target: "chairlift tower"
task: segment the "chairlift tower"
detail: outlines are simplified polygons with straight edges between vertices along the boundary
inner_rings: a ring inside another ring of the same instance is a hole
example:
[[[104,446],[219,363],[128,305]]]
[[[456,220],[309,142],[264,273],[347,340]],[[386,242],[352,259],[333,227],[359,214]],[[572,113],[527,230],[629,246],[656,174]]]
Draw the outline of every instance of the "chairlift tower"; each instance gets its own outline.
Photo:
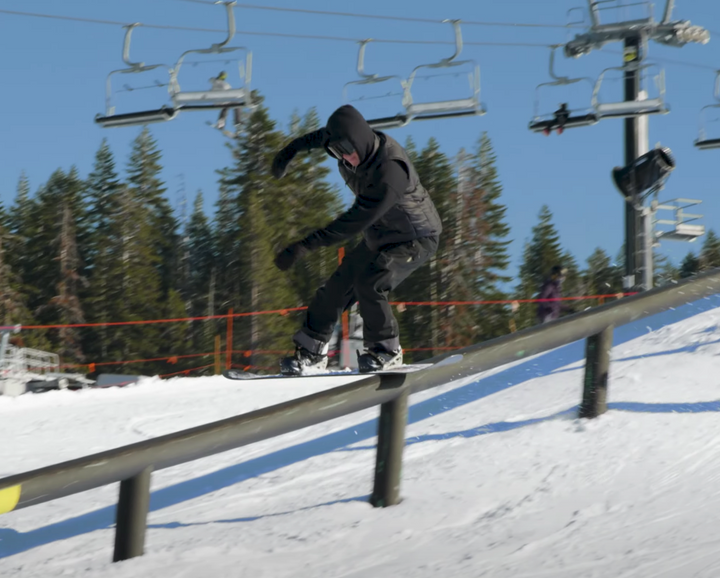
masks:
[[[591,25],[589,30],[565,44],[564,51],[566,57],[577,58],[612,42],[623,42],[623,65],[625,110],[613,116],[624,117],[624,138],[625,164],[629,165],[637,159],[640,153],[639,117],[656,112],[667,112],[667,110],[650,110],[640,99],[640,82],[647,42],[651,40],[669,46],[682,47],[691,42],[705,44],[709,41],[710,35],[703,27],[691,25],[689,21],[671,20],[675,0],[667,0],[661,21],[654,21],[650,3],[645,1],[636,2],[632,5],[645,5],[648,9],[648,17],[606,24],[601,23],[601,12],[611,4],[615,7],[627,6],[614,0],[588,0]],[[624,287],[626,291],[636,291],[646,289],[641,281],[643,265],[638,257],[644,252],[643,233],[643,206],[632,202],[625,202],[625,243],[626,247]],[[663,104],[661,99],[657,104]]]

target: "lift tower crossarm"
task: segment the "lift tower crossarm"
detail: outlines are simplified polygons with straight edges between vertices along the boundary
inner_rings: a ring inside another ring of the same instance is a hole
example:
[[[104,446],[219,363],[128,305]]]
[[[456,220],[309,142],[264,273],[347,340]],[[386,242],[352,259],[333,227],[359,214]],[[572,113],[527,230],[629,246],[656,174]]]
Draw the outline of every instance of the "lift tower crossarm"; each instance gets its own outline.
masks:
[[[601,24],[599,19],[598,0],[588,0],[592,24],[588,32],[576,35],[574,39],[566,43],[564,51],[566,56],[576,58],[589,53],[593,50],[602,48],[607,43],[623,41],[628,38],[639,37],[676,47],[681,47],[689,43],[707,44],[711,37],[707,30],[699,26],[693,25],[687,20],[670,21],[674,0],[667,0],[662,21],[657,23],[650,15],[648,18],[607,24]]]

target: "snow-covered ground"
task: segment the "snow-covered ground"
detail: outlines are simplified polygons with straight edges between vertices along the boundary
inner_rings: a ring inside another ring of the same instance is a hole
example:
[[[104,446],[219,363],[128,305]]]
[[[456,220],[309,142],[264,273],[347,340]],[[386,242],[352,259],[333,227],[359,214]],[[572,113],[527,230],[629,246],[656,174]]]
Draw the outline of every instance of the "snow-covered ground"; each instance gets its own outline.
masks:
[[[373,509],[367,502],[372,483],[377,408],[264,442],[155,473],[145,556],[111,564],[117,484],[0,516],[0,576],[30,578],[62,576],[171,577],[427,577],[720,577],[720,376],[720,299],[712,298],[616,330],[609,390],[610,412],[593,421],[575,419],[581,394],[583,343],[578,344],[413,396],[402,480],[403,503],[393,508]],[[5,476],[221,419],[357,379],[344,376],[317,380],[228,381],[221,378],[148,379],[130,388],[48,393],[0,399],[0,476]]]

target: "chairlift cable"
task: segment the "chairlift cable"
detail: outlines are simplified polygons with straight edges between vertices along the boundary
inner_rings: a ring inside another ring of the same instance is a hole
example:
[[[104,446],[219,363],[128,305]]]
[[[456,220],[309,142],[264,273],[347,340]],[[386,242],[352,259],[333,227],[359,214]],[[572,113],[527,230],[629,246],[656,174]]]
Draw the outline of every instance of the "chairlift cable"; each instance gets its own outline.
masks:
[[[129,22],[39,13],[0,9],[0,14],[52,19],[67,21],[73,21],[82,23],[121,26],[128,26]],[[360,39],[345,37],[314,35],[308,35],[268,32],[246,31],[236,31],[240,35],[276,37],[358,43]],[[142,26],[146,28],[191,32],[222,33],[226,30],[213,28],[186,27],[174,25],[150,24],[143,23]],[[464,42],[464,46],[495,46],[541,48],[552,48],[553,44],[510,42]],[[445,45],[453,45],[452,41],[373,39],[373,43],[405,44],[428,45],[432,44]],[[657,61],[680,66],[684,66],[707,70],[716,71],[717,67],[690,62],[664,58],[653,58]],[[602,49],[607,53],[622,54],[616,50]],[[202,0],[183,0],[206,3]]]
[[[236,3],[234,7],[239,8],[272,11],[299,13],[318,15],[336,16],[384,20],[438,24],[443,22],[443,20],[413,17],[355,13],[335,11],[316,10],[306,9],[271,6],[264,6],[252,4],[244,4]],[[557,24],[520,23],[506,22],[472,21],[463,19],[461,24],[465,25],[509,27],[546,28],[554,28],[565,29],[572,26]],[[179,0],[186,2],[209,5],[217,5],[213,0]]]
[[[129,22],[107,20],[36,13],[0,9],[0,13],[14,15],[54,19],[86,23],[119,26],[129,26]],[[345,37],[316,35],[307,35],[286,33],[247,31],[237,30],[237,35],[261,36],[346,42],[358,43],[362,39]],[[198,32],[221,33],[227,30],[206,28],[186,27],[171,25],[147,24],[143,23],[140,25],[146,28]],[[454,45],[452,41],[373,39],[373,43],[428,45]],[[533,43],[493,42],[465,42],[464,45],[485,46],[524,47],[538,47],[547,48],[549,44]]]
[[[48,14],[8,10],[4,9],[0,9],[0,13],[13,15],[53,19],[86,23],[119,26],[126,26],[131,23],[125,22],[108,20],[87,18]],[[200,32],[220,33],[224,30],[177,26],[171,25],[164,25],[142,24],[142,26],[148,28]]]

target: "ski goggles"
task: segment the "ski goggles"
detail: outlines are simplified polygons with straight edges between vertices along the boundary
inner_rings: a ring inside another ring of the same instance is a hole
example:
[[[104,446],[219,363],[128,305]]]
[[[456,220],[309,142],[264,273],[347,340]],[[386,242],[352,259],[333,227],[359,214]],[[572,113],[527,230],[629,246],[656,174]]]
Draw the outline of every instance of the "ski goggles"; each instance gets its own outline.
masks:
[[[342,160],[343,155],[352,155],[355,151],[353,146],[347,139],[341,139],[343,140],[334,141],[327,144],[327,149],[333,156],[339,160]]]

